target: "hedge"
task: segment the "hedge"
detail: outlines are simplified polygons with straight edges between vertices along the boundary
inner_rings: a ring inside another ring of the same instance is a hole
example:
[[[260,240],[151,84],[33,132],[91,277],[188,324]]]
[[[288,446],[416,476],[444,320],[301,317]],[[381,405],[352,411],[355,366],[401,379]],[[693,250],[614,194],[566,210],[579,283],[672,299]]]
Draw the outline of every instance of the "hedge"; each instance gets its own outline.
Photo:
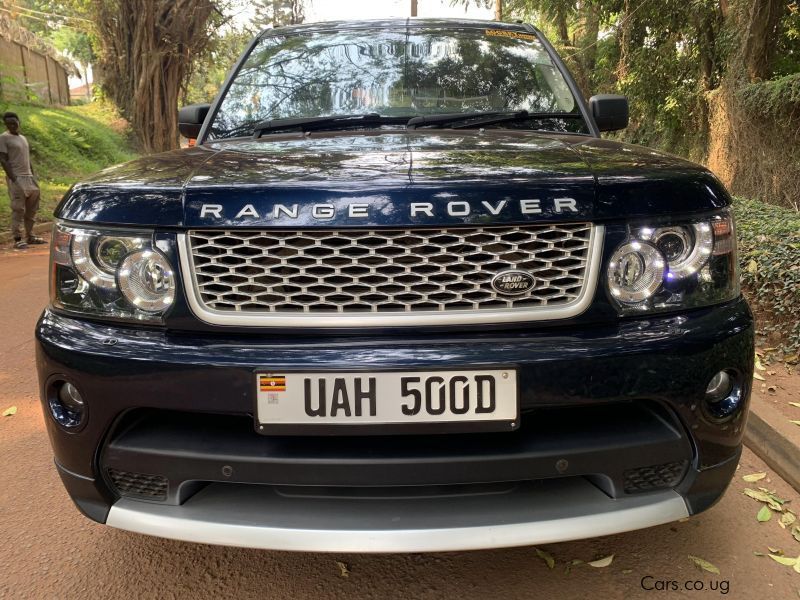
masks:
[[[784,354],[784,358],[795,362],[800,348],[800,212],[765,203],[736,197],[734,207],[738,236],[743,291],[757,317],[757,332],[766,338],[766,342]]]

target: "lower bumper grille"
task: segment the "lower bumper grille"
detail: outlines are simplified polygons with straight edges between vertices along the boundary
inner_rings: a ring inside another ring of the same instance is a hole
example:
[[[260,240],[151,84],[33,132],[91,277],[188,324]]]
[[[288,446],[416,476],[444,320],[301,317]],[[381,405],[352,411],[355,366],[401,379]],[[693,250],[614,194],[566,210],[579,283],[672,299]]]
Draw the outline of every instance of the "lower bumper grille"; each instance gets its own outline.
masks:
[[[119,470],[110,467],[107,472],[115,488],[121,495],[156,500],[166,500],[167,496],[168,481],[165,477],[158,475],[153,475]]]
[[[686,461],[678,461],[657,465],[653,465],[624,471],[624,489],[625,493],[633,493],[649,491],[657,489],[671,488],[677,485],[682,479],[688,464]]]

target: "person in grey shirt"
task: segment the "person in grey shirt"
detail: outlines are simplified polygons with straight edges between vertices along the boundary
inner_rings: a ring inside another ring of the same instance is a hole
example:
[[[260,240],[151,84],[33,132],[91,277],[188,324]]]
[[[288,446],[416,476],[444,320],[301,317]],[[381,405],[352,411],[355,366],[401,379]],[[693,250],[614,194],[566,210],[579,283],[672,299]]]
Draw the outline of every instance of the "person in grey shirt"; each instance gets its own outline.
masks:
[[[20,132],[20,119],[14,112],[7,112],[2,115],[7,132],[0,134],[0,164],[5,172],[9,192],[12,215],[11,225],[15,249],[25,249],[30,244],[42,244],[46,243],[43,239],[33,235],[34,218],[39,207],[40,189],[31,169],[30,148],[27,140]],[[24,239],[22,233],[24,223]]]

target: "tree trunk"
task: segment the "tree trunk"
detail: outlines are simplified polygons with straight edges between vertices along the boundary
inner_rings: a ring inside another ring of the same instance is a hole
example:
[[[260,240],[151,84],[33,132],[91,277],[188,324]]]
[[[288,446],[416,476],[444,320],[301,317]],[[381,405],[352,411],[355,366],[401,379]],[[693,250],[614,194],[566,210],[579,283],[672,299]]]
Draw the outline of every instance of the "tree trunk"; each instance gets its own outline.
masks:
[[[89,64],[84,65],[84,76],[83,78],[85,82],[86,89],[86,93],[87,101],[91,102],[92,99],[91,86],[88,75],[88,70]]]
[[[559,43],[563,48],[571,45],[569,38],[567,18],[566,12],[563,6],[560,3],[556,11],[555,19]]]
[[[496,21],[502,21],[503,17],[503,4],[502,0],[495,0],[495,7],[494,11],[495,17],[494,17]]]
[[[787,2],[783,0],[747,0],[742,8],[746,9],[742,16],[742,42],[740,46],[740,55],[748,78],[751,82],[768,79],[778,37],[775,31],[782,15],[786,11]]]
[[[589,97],[593,88],[592,76],[595,70],[597,54],[597,46],[600,24],[600,13],[599,6],[591,1],[580,3],[578,21],[575,33],[575,45],[579,50],[580,54],[575,57],[575,75],[578,85],[585,95]]]
[[[96,22],[101,50],[98,62],[104,72],[103,87],[130,123],[141,149],[146,152],[158,152],[178,147],[177,114],[179,93],[184,80],[188,75],[193,57],[200,53],[208,42],[207,24],[215,7],[211,0],[94,0],[96,9]]]

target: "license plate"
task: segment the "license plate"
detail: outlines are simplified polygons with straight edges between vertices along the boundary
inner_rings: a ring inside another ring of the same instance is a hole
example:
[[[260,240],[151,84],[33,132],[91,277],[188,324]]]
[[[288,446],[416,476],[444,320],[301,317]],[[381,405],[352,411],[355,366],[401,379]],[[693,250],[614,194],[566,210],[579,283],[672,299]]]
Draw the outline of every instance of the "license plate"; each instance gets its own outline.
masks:
[[[256,420],[260,431],[277,426],[416,424],[457,423],[480,425],[489,422],[503,422],[506,430],[516,427],[518,407],[516,370],[511,369],[491,369],[474,371],[352,372],[317,373],[263,372],[256,374],[257,405]]]

